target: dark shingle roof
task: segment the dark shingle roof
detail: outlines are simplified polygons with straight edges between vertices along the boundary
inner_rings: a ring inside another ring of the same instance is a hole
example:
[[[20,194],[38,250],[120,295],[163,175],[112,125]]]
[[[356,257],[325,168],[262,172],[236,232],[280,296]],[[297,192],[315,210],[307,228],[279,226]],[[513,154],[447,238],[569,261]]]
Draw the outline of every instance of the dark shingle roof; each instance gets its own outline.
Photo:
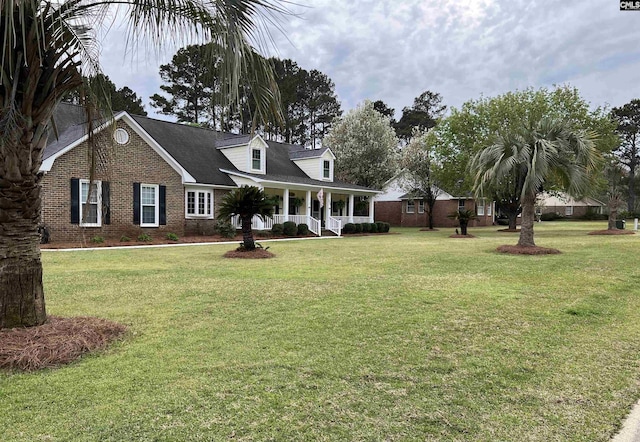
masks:
[[[292,146],[290,150],[290,159],[293,160],[299,159],[314,158],[319,157],[327,151],[329,147],[325,147],[318,149],[306,149],[300,146]]]
[[[218,148],[247,144],[254,136],[216,132],[214,130],[148,118],[131,114],[134,121],[159,145],[185,169],[198,183],[228,186],[235,186],[235,182],[223,170],[231,171],[263,180],[319,186],[330,188],[345,188],[357,190],[372,190],[367,188],[339,181],[330,182],[311,179],[291,160],[292,156],[305,159],[310,152],[310,158],[323,154],[328,149],[309,150],[290,144],[267,141],[269,147],[266,151],[267,170],[265,175],[248,173],[238,170]],[[60,135],[59,139],[49,137],[50,143],[45,150],[45,159],[53,155],[86,134],[85,123],[86,119],[82,107],[62,104],[56,110],[55,118]]]

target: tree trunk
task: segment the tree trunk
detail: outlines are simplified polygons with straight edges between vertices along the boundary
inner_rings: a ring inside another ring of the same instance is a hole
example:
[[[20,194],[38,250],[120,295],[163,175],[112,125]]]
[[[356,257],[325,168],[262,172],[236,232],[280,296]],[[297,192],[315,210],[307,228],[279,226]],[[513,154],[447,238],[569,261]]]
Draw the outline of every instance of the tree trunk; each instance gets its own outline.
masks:
[[[243,217],[241,220],[242,226],[243,242],[245,250],[251,251],[255,249],[255,244],[252,231],[252,217]]]
[[[434,218],[433,216],[435,204],[436,203],[435,199],[432,200],[430,199],[427,200],[428,210],[428,225],[429,229],[433,230],[434,228]]]
[[[617,216],[617,210],[610,210],[610,212],[608,218],[608,230],[617,230],[616,222]]]
[[[536,194],[527,194],[522,201],[522,221],[520,235],[518,243],[518,246],[531,247],[535,246],[533,229],[535,218],[535,206]]]
[[[463,235],[467,235],[467,233],[468,221],[464,221],[460,220],[459,222],[462,236]]]
[[[28,176],[16,180],[15,173],[18,169],[11,167],[11,161],[4,157],[4,171],[9,173],[0,177],[0,328],[25,327],[40,325],[46,321],[46,314],[42,278],[42,265],[40,259],[39,241],[40,237],[37,229],[40,217],[40,189],[37,176]],[[12,169],[13,174],[7,169]]]
[[[508,229],[511,230],[516,230],[517,228],[517,212],[515,213],[509,213],[507,214],[508,220]]]

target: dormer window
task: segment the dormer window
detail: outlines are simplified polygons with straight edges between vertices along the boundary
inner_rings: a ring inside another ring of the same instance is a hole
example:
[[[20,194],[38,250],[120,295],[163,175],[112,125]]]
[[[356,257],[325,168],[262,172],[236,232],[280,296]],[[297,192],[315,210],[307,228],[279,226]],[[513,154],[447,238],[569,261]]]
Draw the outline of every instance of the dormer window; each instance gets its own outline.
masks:
[[[326,179],[330,179],[330,161],[328,160],[324,160],[323,163],[323,177]]]
[[[261,150],[259,149],[252,149],[252,169],[257,170],[261,170]]]

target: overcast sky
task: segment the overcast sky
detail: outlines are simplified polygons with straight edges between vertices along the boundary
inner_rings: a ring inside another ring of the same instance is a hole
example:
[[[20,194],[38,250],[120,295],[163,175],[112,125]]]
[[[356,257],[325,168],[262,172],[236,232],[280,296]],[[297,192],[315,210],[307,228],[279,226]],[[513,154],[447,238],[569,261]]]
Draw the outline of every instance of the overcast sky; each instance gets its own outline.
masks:
[[[396,118],[400,117],[401,109],[412,104],[414,98],[427,89],[440,93],[446,106],[460,107],[465,101],[530,87],[538,88],[567,83],[578,88],[583,96],[593,107],[601,105],[620,106],[640,96],[640,11],[619,11],[619,0],[544,1],[518,0],[295,0],[299,5],[288,6],[294,15],[286,17],[280,25],[284,34],[274,30],[275,48],[270,48],[268,54],[291,59],[307,70],[318,69],[333,80],[344,112],[366,99],[383,101],[396,110]],[[133,61],[125,52],[116,28],[103,43],[101,59],[105,73],[120,87],[127,85],[141,97],[150,116],[156,116],[149,104],[149,96],[160,91],[159,65],[170,61],[174,49],[159,57],[153,55]]]

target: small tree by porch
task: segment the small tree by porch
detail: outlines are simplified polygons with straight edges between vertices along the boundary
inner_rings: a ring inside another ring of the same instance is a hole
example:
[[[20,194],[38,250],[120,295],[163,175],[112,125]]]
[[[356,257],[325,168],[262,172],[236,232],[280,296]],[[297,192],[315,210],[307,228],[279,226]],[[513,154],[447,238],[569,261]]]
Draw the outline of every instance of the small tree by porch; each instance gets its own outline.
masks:
[[[229,220],[234,216],[239,216],[241,223],[241,227],[243,238],[243,249],[249,252],[256,249],[252,228],[252,217],[257,216],[263,220],[268,217],[272,217],[274,201],[266,197],[263,190],[254,186],[243,186],[226,194],[223,198],[218,215],[222,219]]]

